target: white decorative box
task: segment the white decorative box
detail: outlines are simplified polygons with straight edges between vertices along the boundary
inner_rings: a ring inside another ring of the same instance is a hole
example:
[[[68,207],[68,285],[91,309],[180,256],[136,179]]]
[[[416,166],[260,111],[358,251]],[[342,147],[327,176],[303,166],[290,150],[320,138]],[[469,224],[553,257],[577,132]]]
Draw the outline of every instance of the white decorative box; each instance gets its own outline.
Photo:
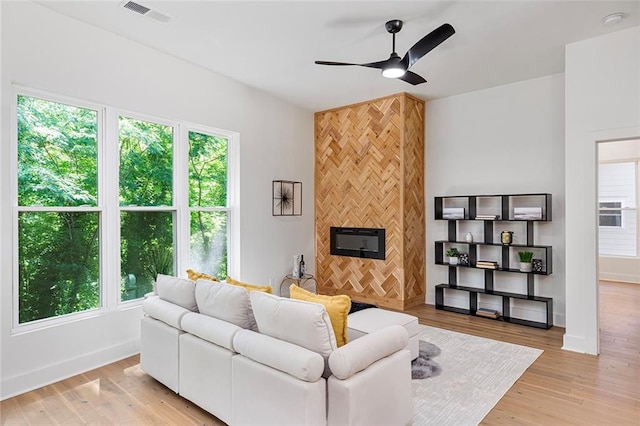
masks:
[[[542,219],[542,207],[514,207],[514,219],[518,219],[537,220]]]

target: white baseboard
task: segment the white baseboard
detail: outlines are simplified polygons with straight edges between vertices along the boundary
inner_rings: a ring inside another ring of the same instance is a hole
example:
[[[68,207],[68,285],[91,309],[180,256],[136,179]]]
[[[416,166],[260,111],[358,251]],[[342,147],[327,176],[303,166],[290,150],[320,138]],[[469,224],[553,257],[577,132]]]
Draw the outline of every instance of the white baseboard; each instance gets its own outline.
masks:
[[[638,284],[640,284],[640,276],[631,274],[624,274],[612,272],[603,272],[601,271],[599,276],[600,280],[620,282]]]
[[[0,384],[0,401],[41,387],[111,363],[139,353],[140,349],[140,339],[132,339],[121,344],[83,355],[79,357],[55,364],[36,370],[4,379]]]
[[[585,337],[575,336],[565,334],[563,337],[563,345],[561,349],[580,353],[585,353],[586,341]]]

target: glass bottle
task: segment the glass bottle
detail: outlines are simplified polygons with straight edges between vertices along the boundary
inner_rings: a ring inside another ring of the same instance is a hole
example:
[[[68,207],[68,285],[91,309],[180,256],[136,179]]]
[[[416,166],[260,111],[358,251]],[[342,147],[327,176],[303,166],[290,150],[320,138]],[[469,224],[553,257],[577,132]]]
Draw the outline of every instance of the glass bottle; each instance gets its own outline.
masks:
[[[304,259],[304,256],[302,255],[300,256],[299,273],[299,278],[303,278],[305,274],[306,270]]]

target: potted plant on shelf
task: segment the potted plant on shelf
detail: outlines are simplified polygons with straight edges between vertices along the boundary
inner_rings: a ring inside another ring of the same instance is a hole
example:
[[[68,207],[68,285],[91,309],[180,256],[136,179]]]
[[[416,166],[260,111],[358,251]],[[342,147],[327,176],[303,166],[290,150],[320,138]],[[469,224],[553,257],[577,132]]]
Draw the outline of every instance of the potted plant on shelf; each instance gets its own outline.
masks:
[[[523,272],[531,272],[532,270],[532,261],[534,254],[533,252],[529,251],[519,251],[518,253],[520,261],[520,271]]]
[[[458,263],[458,257],[460,253],[457,248],[453,247],[452,247],[448,249],[447,248],[446,255],[449,259],[449,265],[457,265]]]

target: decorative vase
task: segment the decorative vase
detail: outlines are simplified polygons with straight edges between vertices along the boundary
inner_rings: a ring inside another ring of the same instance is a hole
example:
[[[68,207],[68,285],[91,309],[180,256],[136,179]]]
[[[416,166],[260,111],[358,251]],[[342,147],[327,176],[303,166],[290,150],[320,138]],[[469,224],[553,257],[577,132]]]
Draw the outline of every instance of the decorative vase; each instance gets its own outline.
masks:
[[[294,255],[293,258],[293,265],[292,276],[295,277],[299,277],[300,273],[300,255]]]
[[[458,265],[458,257],[449,257],[449,265],[453,266]]]
[[[520,271],[523,272],[532,272],[532,263],[530,262],[520,262]]]
[[[502,231],[501,236],[501,243],[504,245],[509,245],[512,243],[513,237],[513,231],[508,231],[504,230],[506,231]]]
[[[543,267],[542,260],[540,259],[533,259],[532,262],[532,268],[534,272],[542,272],[542,265]]]
[[[471,232],[468,232],[465,237],[466,242],[468,243],[472,243],[473,241],[473,234],[472,236]]]

